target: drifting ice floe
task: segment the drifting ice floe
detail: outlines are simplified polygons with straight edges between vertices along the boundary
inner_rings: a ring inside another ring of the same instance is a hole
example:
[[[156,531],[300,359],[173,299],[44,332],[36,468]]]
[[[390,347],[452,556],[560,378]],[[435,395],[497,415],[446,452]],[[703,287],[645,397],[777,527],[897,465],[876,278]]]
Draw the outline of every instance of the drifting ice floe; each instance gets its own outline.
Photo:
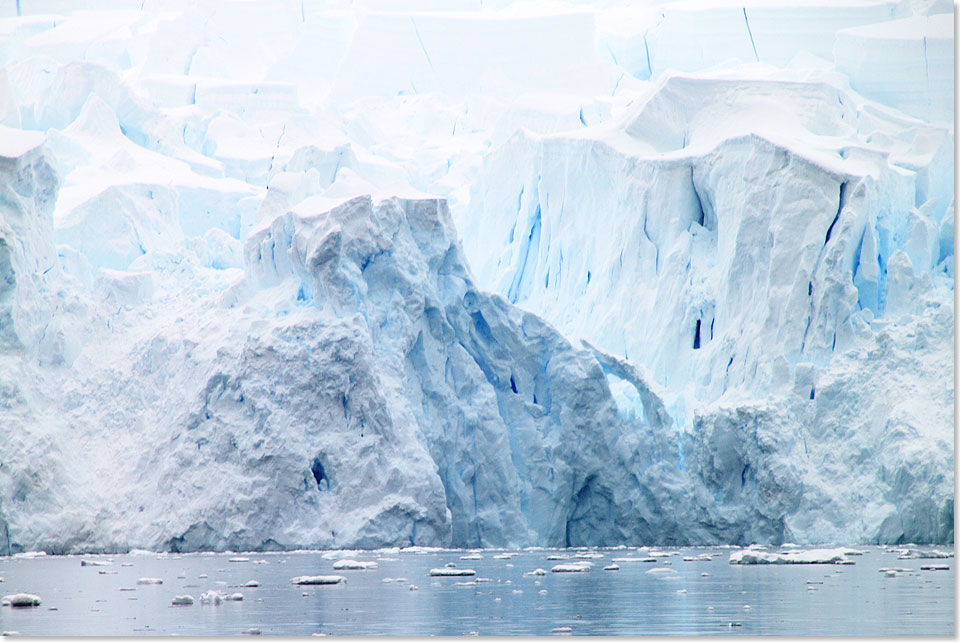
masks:
[[[845,549],[816,549],[804,551],[789,551],[781,553],[774,553],[747,549],[732,553],[729,559],[730,564],[754,565],[761,564],[836,564],[853,563],[846,559]]]
[[[575,573],[590,572],[590,565],[583,563],[572,563],[570,564],[562,564],[556,565],[551,568],[551,573]]]
[[[194,605],[194,598],[190,595],[176,595],[172,600],[172,605],[178,606],[187,605]]]
[[[429,576],[473,576],[477,573],[472,569],[462,569],[446,567],[442,568],[434,568],[429,571]]]
[[[291,584],[304,585],[329,585],[343,583],[347,581],[345,577],[337,575],[324,575],[320,576],[298,576],[291,579]]]
[[[669,568],[659,567],[658,568],[654,568],[646,571],[646,574],[663,575],[668,575],[678,573],[674,570]]]
[[[144,577],[137,580],[137,585],[156,585],[163,584],[163,579],[159,578]]]
[[[371,561],[359,561],[348,559],[336,561],[333,565],[333,570],[370,570],[378,568],[378,563]]]
[[[38,595],[26,593],[17,593],[4,596],[0,601],[1,604],[13,607],[30,607],[39,606],[41,603],[41,599]]]

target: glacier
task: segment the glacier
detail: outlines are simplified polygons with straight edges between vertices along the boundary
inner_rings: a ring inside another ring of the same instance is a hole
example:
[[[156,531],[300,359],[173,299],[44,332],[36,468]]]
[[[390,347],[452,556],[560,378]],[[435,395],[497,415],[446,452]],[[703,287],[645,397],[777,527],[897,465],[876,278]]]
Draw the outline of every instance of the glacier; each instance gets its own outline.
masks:
[[[283,2],[99,1],[97,10],[78,10],[62,0],[22,1],[0,15],[0,554],[436,546],[491,547],[657,544],[774,544],[953,543],[954,478],[954,246],[953,6],[936,0],[755,1],[749,4],[680,2]]]

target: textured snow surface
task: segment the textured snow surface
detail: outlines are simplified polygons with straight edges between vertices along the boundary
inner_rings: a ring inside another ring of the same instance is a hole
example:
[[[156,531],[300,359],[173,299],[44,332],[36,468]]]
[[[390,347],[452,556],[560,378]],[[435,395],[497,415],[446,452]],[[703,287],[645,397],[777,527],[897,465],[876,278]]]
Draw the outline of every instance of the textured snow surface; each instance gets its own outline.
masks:
[[[921,543],[953,541],[954,253],[953,6],[939,0],[771,0],[735,3],[392,2],[100,1],[81,11],[63,0],[39,0],[0,7],[0,555],[30,552],[248,550],[414,546],[496,547],[597,544]],[[317,576],[302,583],[345,582],[341,576]]]

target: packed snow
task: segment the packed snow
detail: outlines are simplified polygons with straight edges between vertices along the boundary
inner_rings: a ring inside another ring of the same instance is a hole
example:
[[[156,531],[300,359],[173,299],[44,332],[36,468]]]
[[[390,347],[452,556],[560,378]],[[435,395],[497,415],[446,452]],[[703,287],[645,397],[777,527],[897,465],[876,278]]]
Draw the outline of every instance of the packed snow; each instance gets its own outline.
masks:
[[[720,2],[462,3],[441,10],[426,0],[334,2],[87,3],[48,0],[0,8],[0,492],[0,554],[226,551],[455,547],[699,544],[953,543],[954,249],[953,7],[948,1],[878,0]],[[804,553],[752,550],[733,553],[741,560],[798,560]],[[335,557],[334,569],[375,568],[352,551]],[[658,561],[658,551],[635,551],[612,563]]]

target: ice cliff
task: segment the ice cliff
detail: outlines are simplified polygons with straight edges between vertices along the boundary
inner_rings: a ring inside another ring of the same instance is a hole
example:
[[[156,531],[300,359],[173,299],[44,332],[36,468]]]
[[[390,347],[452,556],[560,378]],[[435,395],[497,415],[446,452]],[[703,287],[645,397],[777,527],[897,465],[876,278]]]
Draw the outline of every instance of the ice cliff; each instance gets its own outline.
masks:
[[[400,545],[515,546],[536,544],[953,542],[954,242],[952,8],[938,3],[853,0],[826,8],[803,3],[610,5],[398,6],[285,3],[268,10],[251,3],[113,3],[96,12],[76,11],[51,0],[0,17],[0,367],[0,552],[319,548]]]

